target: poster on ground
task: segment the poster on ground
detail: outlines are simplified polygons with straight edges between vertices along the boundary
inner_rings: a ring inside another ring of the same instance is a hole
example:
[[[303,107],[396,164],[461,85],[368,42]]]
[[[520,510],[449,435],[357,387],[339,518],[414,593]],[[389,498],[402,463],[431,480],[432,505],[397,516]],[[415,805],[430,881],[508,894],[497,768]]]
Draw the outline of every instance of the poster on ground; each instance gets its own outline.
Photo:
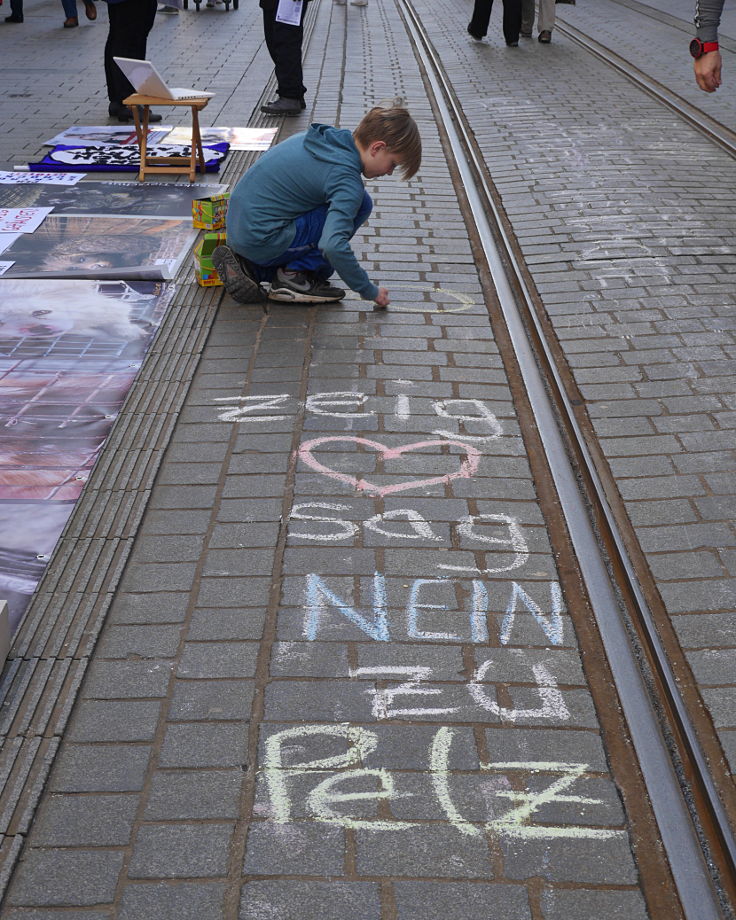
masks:
[[[130,126],[71,126],[66,129],[44,143],[44,146],[70,145],[85,146],[96,146],[112,144],[129,145],[137,145],[137,137],[135,129]],[[159,143],[172,129],[172,125],[158,125],[155,129],[150,128],[147,135],[149,144]]]
[[[40,161],[28,163],[32,171],[48,171],[56,168],[61,171],[78,170],[85,172],[138,172],[140,165],[140,154],[138,146],[111,145],[91,146],[63,146],[59,145],[48,151]],[[147,150],[147,157],[152,158],[164,158],[175,157],[189,161],[191,154],[191,145],[173,144],[160,144],[150,146]],[[203,144],[203,153],[206,172],[217,172],[221,162],[230,150],[227,143]]]
[[[201,127],[200,132],[203,144],[215,144],[219,142],[227,142],[232,150],[250,150],[254,151],[267,150],[272,144],[278,128],[258,128],[213,126],[211,127]],[[180,126],[170,131],[166,138],[166,143],[179,144],[192,144],[192,127]]]
[[[107,217],[170,218],[192,219],[192,198],[223,193],[229,189],[227,185],[217,183],[192,185],[169,182],[150,182],[100,181],[90,180],[71,187],[42,184],[36,185],[0,185],[0,208],[52,207],[54,215],[103,216]]]
[[[152,282],[0,279],[4,323],[0,328],[0,597],[9,601],[12,628],[16,628],[111,429],[174,291],[171,286]]]
[[[64,185],[74,185],[84,178],[85,173],[51,172],[31,172],[23,169],[16,171],[0,171],[0,187],[7,185],[45,184]]]
[[[172,278],[188,253],[197,235],[189,219],[116,218],[89,216],[58,216],[52,213],[33,234],[0,234],[0,260],[11,265],[3,272],[2,278],[69,278],[145,280],[166,280]]]

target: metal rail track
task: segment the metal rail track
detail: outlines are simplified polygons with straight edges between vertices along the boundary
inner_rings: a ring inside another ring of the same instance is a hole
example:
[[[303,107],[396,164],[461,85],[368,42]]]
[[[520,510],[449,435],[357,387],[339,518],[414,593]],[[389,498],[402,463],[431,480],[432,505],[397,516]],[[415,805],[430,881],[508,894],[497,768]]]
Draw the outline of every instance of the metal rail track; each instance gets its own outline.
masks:
[[[697,734],[656,627],[635,567],[629,556],[597,470],[532,301],[517,254],[498,209],[485,165],[430,39],[409,0],[397,0],[443,126],[463,186],[540,433],[574,547],[675,882],[685,917],[689,920],[708,920],[732,916],[736,883],[736,841]],[[671,93],[661,94],[657,85],[641,73],[633,80],[734,154],[736,150],[736,135],[708,119]],[[590,45],[581,35],[571,37],[619,70],[616,56]]]
[[[662,104],[669,108],[733,156],[736,156],[736,132],[702,112],[695,106],[654,79],[643,71],[590,36],[569,24],[556,20],[555,29],[615,70]]]

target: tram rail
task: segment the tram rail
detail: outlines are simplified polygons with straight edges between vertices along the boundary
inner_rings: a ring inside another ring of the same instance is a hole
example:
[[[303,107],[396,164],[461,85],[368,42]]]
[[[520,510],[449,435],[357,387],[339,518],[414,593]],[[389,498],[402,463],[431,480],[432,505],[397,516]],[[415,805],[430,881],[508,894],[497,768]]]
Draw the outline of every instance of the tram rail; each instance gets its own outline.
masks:
[[[600,469],[580,421],[581,413],[568,392],[568,381],[526,283],[520,250],[497,204],[499,199],[453,89],[425,28],[408,0],[398,1],[445,134],[450,159],[454,159],[467,201],[467,218],[475,225],[534,414],[613,675],[684,912],[688,920],[733,917],[736,900],[736,842],[725,802],[732,792],[727,772],[715,779],[702,743],[711,733],[678,688],[678,677],[650,608],[649,575],[641,559],[633,560],[620,526],[626,515],[620,500],[611,502],[611,477]],[[673,110],[731,154],[736,154],[736,134],[708,117],[675,94],[576,29],[564,23],[559,30]],[[708,752],[713,763],[713,746]]]
[[[724,125],[704,113],[681,96],[671,90],[639,68],[587,34],[567,23],[557,21],[555,25],[556,30],[628,79],[660,103],[666,106],[730,154],[736,157],[736,133]]]

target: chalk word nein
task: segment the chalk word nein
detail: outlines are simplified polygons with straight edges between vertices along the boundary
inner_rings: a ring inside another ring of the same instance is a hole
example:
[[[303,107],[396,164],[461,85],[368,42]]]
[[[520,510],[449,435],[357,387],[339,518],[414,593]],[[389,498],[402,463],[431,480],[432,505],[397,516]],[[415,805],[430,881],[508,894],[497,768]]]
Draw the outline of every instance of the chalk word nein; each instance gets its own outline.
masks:
[[[390,641],[389,612],[386,591],[386,579],[384,574],[376,572],[373,577],[371,606],[372,616],[337,595],[328,585],[322,576],[312,573],[306,576],[303,634],[306,639],[313,640],[317,638],[324,623],[333,612],[351,622],[372,639],[384,642]],[[489,598],[486,583],[480,579],[471,579],[472,596],[468,612],[469,634],[464,636],[448,632],[432,632],[421,629],[421,618],[424,611],[448,611],[447,605],[432,603],[422,599],[422,593],[425,589],[452,583],[450,578],[413,579],[405,608],[406,631],[409,638],[425,641],[442,641],[483,643],[489,640],[487,621],[489,610]],[[543,632],[547,642],[555,646],[563,644],[563,599],[559,582],[549,581],[550,611],[543,610],[517,582],[502,581],[493,586],[498,590],[504,589],[510,591],[501,625],[500,640],[504,646],[510,642],[519,608],[532,616]]]

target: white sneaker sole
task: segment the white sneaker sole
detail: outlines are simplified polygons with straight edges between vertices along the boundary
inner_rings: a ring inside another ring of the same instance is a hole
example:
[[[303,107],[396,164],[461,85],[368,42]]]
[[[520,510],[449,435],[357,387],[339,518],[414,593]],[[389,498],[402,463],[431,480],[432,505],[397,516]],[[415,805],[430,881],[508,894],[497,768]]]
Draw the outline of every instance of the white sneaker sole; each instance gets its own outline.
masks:
[[[280,288],[275,290],[271,290],[268,295],[268,299],[279,302],[302,303],[318,303],[335,302],[344,298],[344,293],[339,295],[327,297],[323,295],[316,295],[307,293],[303,293],[283,288]]]

